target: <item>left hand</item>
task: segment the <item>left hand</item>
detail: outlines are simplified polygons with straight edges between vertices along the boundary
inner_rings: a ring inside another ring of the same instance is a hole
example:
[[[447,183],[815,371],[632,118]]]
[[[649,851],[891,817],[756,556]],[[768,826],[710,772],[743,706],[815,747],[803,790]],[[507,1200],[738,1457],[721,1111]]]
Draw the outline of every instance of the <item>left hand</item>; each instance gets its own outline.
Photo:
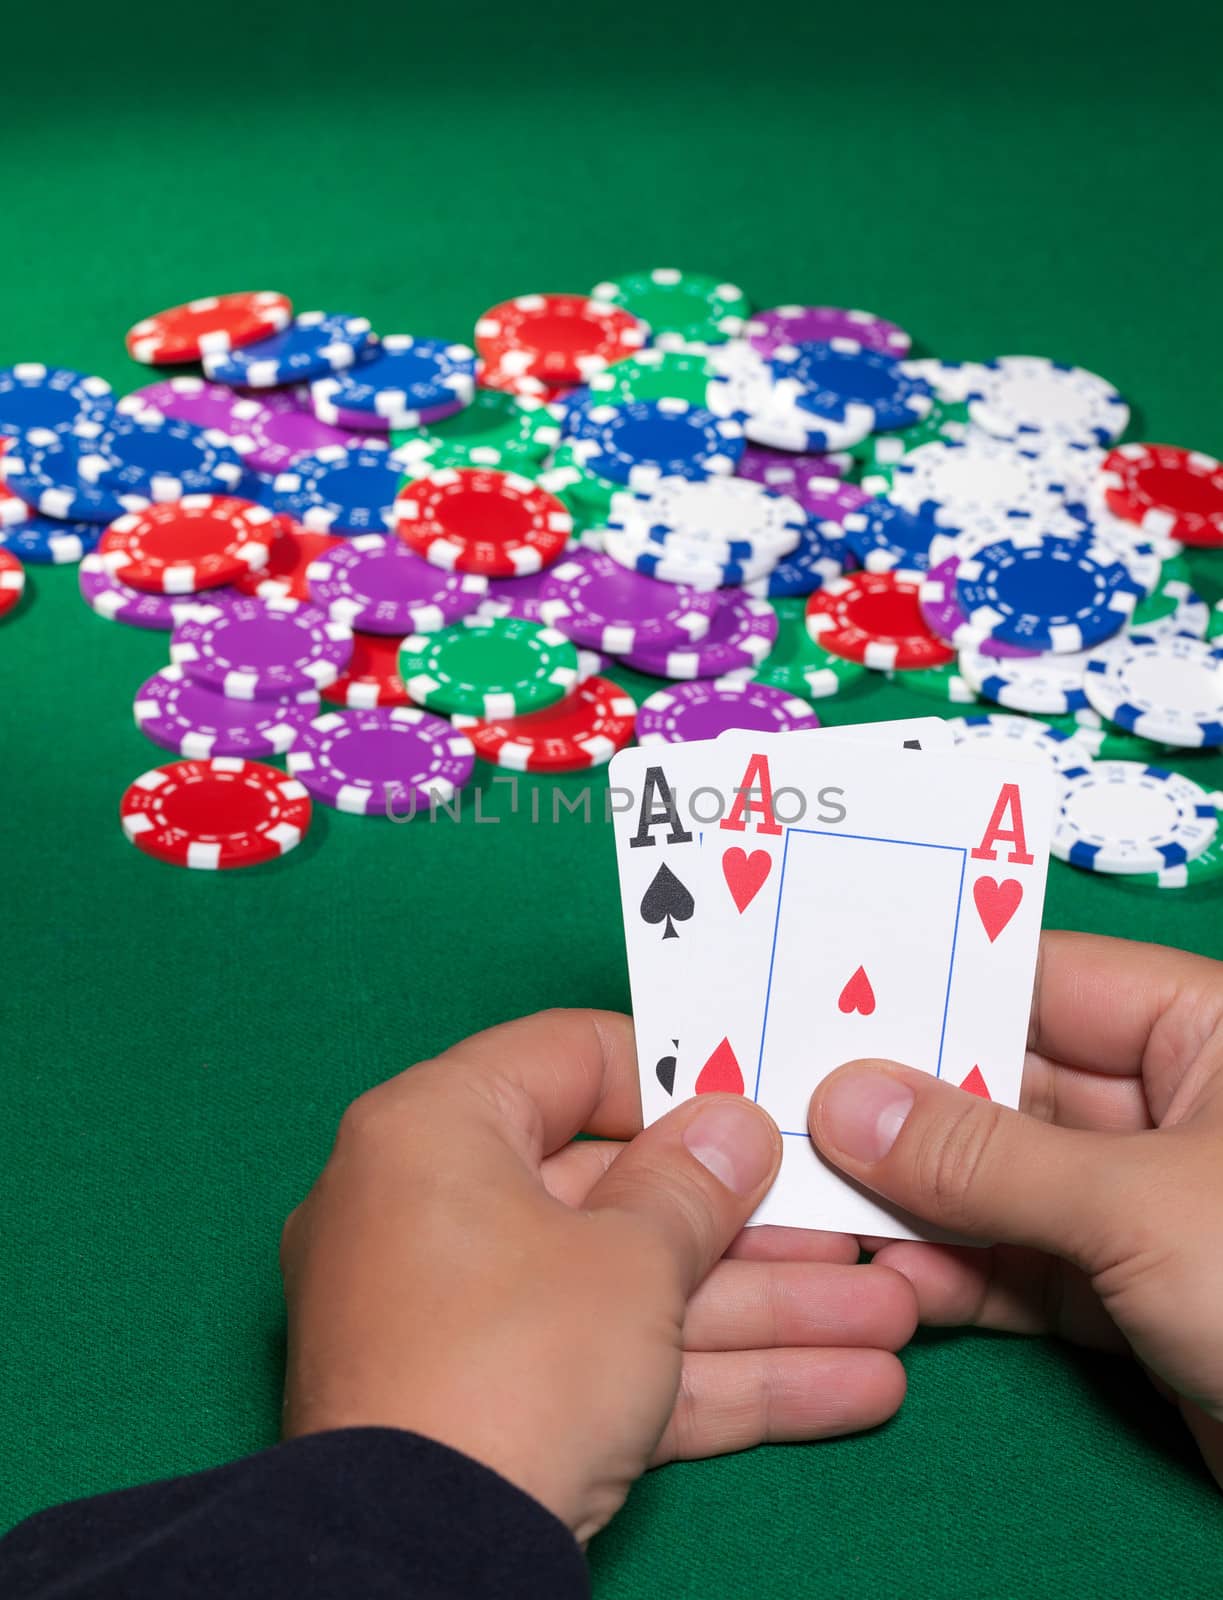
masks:
[[[776,1171],[780,1140],[770,1119],[750,1102],[723,1095],[686,1102],[643,1133],[630,1019],[606,1012],[549,1012],[487,1031],[367,1093],[346,1114],[326,1170],[286,1226],[282,1254],[289,1313],[285,1432],[292,1435],[356,1425],[394,1426],[431,1436],[487,1464],[548,1506],[584,1541],[612,1519],[636,1477],[652,1464],[737,1450],[772,1440],[810,1440],[870,1427],[890,1417],[904,1396],[904,1374],[895,1354],[916,1325],[915,1295],[902,1276],[882,1266],[857,1265],[857,1242],[843,1235],[765,1228],[741,1231]],[[610,1142],[570,1143],[583,1128]]]

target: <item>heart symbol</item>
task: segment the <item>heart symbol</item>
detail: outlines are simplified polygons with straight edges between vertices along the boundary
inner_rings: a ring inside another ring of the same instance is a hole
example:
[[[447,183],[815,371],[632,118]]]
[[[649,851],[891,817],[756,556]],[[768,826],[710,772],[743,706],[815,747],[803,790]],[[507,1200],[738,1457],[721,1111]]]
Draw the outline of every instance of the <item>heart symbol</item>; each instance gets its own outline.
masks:
[[[842,990],[838,1000],[839,1011],[846,1014],[858,1012],[865,1016],[873,1013],[876,1003],[874,992],[863,967],[859,966]]]
[[[771,857],[766,850],[753,851],[750,855],[741,848],[733,847],[725,851],[722,858],[722,868],[725,880],[740,914],[749,905],[765,882],[771,869]]]
[[[728,1039],[724,1037],[706,1062],[698,1076],[695,1087],[696,1094],[719,1092],[744,1094],[744,1085],[741,1069]]]
[[[1023,887],[1019,880],[1009,879],[999,882],[987,875],[977,879],[973,886],[973,896],[977,911],[988,938],[991,944],[1011,920],[1023,897]]]

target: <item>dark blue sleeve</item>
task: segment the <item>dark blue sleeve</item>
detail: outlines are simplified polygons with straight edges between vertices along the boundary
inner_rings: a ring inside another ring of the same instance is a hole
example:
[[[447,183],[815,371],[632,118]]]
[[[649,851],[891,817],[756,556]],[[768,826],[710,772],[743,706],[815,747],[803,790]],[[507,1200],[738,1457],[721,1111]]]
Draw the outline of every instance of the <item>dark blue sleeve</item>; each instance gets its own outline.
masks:
[[[440,1444],[409,1432],[371,1428],[312,1435],[211,1471],[63,1505],[37,1514],[0,1541],[0,1594],[7,1600],[281,1600],[538,1600],[587,1600],[589,1584],[584,1557],[568,1529],[544,1507],[490,1469]]]

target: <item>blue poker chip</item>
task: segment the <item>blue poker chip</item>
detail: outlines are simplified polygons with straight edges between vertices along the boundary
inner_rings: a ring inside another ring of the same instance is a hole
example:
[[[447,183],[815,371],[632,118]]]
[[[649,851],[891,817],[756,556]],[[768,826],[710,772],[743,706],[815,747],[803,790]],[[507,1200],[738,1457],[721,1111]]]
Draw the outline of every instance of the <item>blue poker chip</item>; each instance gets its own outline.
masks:
[[[202,363],[206,377],[225,384],[260,389],[310,381],[350,368],[375,340],[368,319],[351,315],[313,311],[297,314],[287,329],[239,349],[203,352]]]
[[[330,378],[320,378],[311,385],[312,404],[319,420],[334,426],[344,426],[344,416],[379,418],[387,427],[406,428],[421,425],[421,413],[444,407],[469,405],[475,393],[476,353],[464,344],[406,335],[387,335],[353,368]]]
[[[0,437],[16,438],[28,429],[45,429],[57,432],[69,431],[79,420],[104,420],[115,410],[111,386],[100,378],[87,375],[72,369],[49,368],[39,363],[20,363],[0,370]]]
[[[408,464],[400,452],[368,442],[356,449],[332,445],[298,459],[291,468],[275,476],[263,503],[276,512],[292,516],[310,531],[333,532],[339,535],[386,531],[394,526],[393,504]]]
[[[944,531],[923,511],[911,511],[881,496],[866,503],[859,510],[848,513],[841,523],[844,539],[865,570],[872,572],[886,571],[896,567],[923,572],[929,570],[931,545]]]
[[[43,427],[27,431],[14,440],[0,459],[0,473],[11,490],[43,515],[57,520],[109,523],[125,512],[145,509],[151,497],[93,483],[83,470],[90,446],[72,433],[59,433]]]
[[[744,586],[749,594],[761,598],[777,598],[807,596],[817,591],[827,582],[843,575],[844,563],[816,528],[808,528],[796,549],[782,558],[767,576],[746,582]]]
[[[645,489],[667,475],[693,480],[732,473],[746,445],[741,424],[675,397],[656,400],[591,406],[569,415],[569,441],[575,459],[588,470],[614,483]]]
[[[79,562],[95,549],[104,529],[102,523],[66,522],[42,515],[36,515],[18,526],[0,529],[0,549],[7,550],[25,564],[55,565]]]
[[[869,406],[875,414],[875,432],[908,427],[925,418],[933,406],[933,392],[929,383],[906,369],[903,363],[844,338],[827,342],[782,346],[773,352],[769,365],[779,378],[790,377],[800,384],[814,410],[842,409],[853,404]]]
[[[234,495],[246,472],[241,460],[226,436],[215,429],[202,429],[151,410],[133,414],[115,413],[101,422],[78,422],[71,434],[81,447],[80,474],[85,482],[159,502],[175,500],[191,494]]]
[[[967,637],[978,643],[990,637],[1004,643],[1057,654],[1080,652],[1120,632],[1145,590],[1112,548],[1088,538],[1076,539],[1024,531],[989,544],[958,564],[956,594],[967,620]]]

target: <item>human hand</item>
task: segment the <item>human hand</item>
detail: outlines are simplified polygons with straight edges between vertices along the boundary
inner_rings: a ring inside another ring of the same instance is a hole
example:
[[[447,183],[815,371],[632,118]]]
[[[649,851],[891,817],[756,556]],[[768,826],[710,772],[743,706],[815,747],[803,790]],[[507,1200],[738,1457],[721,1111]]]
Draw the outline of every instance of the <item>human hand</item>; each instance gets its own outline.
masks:
[[[1223,1485],[1223,965],[1172,949],[1072,933],[1046,933],[1042,940],[1020,1113],[1000,1107],[892,1062],[855,1062],[828,1076],[813,1095],[809,1128],[819,1150],[847,1174],[930,1223],[969,1239],[999,1242],[987,1250],[879,1241],[874,1260],[904,1274],[915,1287],[922,1322],[1062,1335],[1079,1343],[1133,1352],[1184,1416],[1214,1477]]]
[[[487,1464],[543,1502],[584,1541],[612,1518],[636,1477],[652,1464],[737,1450],[769,1440],[813,1439],[871,1427],[892,1415],[904,1395],[904,1373],[894,1353],[913,1333],[916,1303],[908,1283],[884,1266],[857,1265],[858,1243],[847,1236],[765,1228],[739,1233],[777,1170],[781,1140],[769,1117],[748,1101],[721,1095],[688,1102],[642,1133],[631,1022],[610,1012],[549,1012],[487,1031],[365,1094],[346,1113],[326,1169],[286,1226],[281,1256],[290,1318],[284,1430],[288,1436],[357,1425],[395,1426],[428,1435]],[[580,1128],[602,1140],[569,1143]]]

